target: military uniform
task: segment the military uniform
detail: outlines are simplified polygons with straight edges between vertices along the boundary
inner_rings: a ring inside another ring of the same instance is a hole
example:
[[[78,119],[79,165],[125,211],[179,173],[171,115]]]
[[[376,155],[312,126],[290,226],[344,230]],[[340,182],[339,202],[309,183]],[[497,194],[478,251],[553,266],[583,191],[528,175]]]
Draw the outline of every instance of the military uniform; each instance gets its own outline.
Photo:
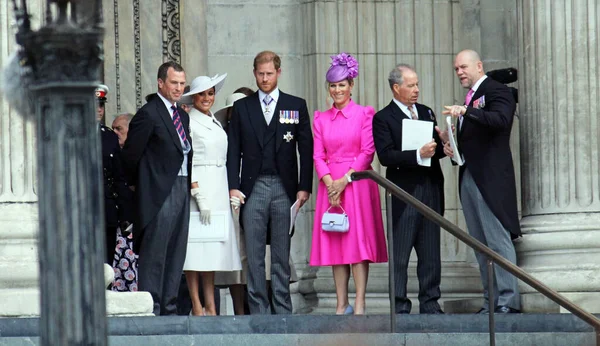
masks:
[[[123,230],[132,219],[132,193],[127,184],[122,169],[120,155],[120,147],[118,141],[118,137],[110,128],[100,124],[99,127],[101,136],[102,148],[102,158],[104,189],[105,216],[106,236],[106,263],[112,266],[115,253],[117,228],[121,225]]]

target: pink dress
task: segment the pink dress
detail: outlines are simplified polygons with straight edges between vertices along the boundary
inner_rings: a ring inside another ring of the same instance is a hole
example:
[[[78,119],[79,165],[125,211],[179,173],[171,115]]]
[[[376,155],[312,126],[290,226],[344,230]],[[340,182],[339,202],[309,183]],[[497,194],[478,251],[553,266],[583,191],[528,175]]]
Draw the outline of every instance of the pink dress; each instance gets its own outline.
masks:
[[[349,217],[349,231],[343,233],[322,231],[321,217],[329,207],[327,189],[321,178],[329,173],[334,180],[341,178],[352,167],[355,171],[370,170],[375,151],[372,133],[372,120],[375,112],[373,108],[361,106],[351,101],[342,111],[333,107],[325,112],[315,111],[314,118],[314,157],[316,171],[319,179],[311,250],[310,265],[323,266],[358,263],[363,261],[374,262],[384,262],[388,261],[382,218],[378,185],[370,180],[353,181],[347,185],[341,196],[341,204]],[[340,212],[342,211],[333,207],[331,211]]]

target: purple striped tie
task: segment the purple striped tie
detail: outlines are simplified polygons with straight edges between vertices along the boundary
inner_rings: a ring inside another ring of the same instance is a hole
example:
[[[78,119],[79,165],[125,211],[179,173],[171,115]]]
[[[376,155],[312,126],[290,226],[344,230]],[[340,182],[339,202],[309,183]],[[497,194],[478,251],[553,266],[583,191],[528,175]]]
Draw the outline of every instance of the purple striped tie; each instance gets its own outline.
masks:
[[[177,107],[173,105],[171,108],[173,111],[173,115],[172,117],[174,125],[180,137],[184,143],[187,141],[186,136],[184,129],[184,127],[181,121]]]

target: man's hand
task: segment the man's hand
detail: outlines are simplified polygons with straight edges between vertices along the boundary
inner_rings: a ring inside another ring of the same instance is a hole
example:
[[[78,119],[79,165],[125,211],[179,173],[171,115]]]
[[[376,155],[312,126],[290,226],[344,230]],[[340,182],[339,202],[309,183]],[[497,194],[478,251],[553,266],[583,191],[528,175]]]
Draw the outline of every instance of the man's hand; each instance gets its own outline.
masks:
[[[305,191],[298,191],[297,194],[297,200],[301,201],[300,202],[298,208],[299,209],[304,205],[309,198],[310,194],[309,192]]]
[[[450,115],[453,117],[458,117],[464,115],[466,112],[466,106],[460,105],[455,105],[451,106],[444,106],[445,110],[441,113],[445,115]]]
[[[453,151],[449,142],[446,142],[444,146],[444,154],[449,157],[451,158],[455,155],[453,155]]]
[[[442,141],[442,144],[444,144],[449,141],[449,135],[448,130],[442,130],[437,126],[435,126],[435,129],[439,136],[441,141]],[[453,132],[454,130],[454,125],[453,127]]]
[[[437,144],[432,138],[431,142],[430,142],[426,144],[422,147],[421,148],[419,152],[421,158],[429,158],[433,157],[435,153],[435,149],[437,145]]]
[[[233,189],[229,191],[230,199],[230,204],[233,206],[234,210],[238,211],[241,205],[245,203],[245,200],[246,196],[239,190],[237,189]]]

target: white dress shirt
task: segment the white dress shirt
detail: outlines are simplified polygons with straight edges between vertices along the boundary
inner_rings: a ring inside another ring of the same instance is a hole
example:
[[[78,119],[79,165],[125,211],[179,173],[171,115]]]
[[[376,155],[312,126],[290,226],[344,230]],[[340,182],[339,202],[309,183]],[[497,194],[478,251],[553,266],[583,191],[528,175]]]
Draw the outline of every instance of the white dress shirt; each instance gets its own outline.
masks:
[[[280,94],[278,88],[275,88],[269,95],[271,96],[272,100],[272,101],[269,106],[270,113],[269,111],[268,115],[265,111],[266,110],[266,106],[263,101],[265,97],[267,94],[261,90],[259,88],[258,94],[259,100],[267,126],[269,125],[272,118],[273,117],[278,100]]]

